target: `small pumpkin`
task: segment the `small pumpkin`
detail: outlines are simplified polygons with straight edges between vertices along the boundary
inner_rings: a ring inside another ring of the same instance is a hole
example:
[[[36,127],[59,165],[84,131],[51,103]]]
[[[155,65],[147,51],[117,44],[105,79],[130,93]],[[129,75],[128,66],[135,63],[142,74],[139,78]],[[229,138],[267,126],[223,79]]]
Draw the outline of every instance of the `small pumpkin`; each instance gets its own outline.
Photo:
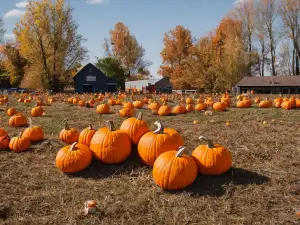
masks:
[[[183,155],[185,147],[180,147],[178,151],[175,150],[162,153],[155,161],[153,168],[153,177],[156,184],[160,187],[167,190],[177,190],[182,189],[192,184],[195,180],[197,176],[197,166],[194,160],[191,156]]]
[[[127,108],[123,107],[123,108],[119,110],[119,115],[125,117],[130,117],[134,115],[135,109],[133,108]]]
[[[106,164],[117,164],[122,162],[127,159],[131,152],[131,143],[130,139],[127,134],[123,131],[114,129],[114,125],[112,121],[107,121],[107,127],[102,128],[97,131],[94,135],[90,143],[90,148],[92,152],[95,159]]]
[[[174,107],[172,111],[172,113],[177,114],[182,114],[186,113],[187,110],[186,110],[185,106],[181,105],[181,103],[180,103]]]
[[[166,116],[170,115],[171,111],[170,105],[169,107],[165,101],[164,104],[160,107],[158,111],[158,115],[162,116]]]
[[[158,111],[161,105],[159,105],[161,104],[157,102],[154,102],[150,103],[150,105],[148,107],[149,110],[153,111],[154,110]]]
[[[186,98],[185,102],[187,103],[185,104],[193,104],[193,99],[191,97],[187,97],[189,98]]]
[[[8,135],[7,131],[3,128],[0,128],[0,137],[3,136],[8,136]]]
[[[92,160],[92,153],[90,149],[85,145],[75,142],[71,145],[69,145],[64,147],[59,150],[56,156],[56,167],[65,173],[73,173],[81,171],[88,167],[91,164]]]
[[[103,104],[98,105],[96,109],[97,113],[100,114],[107,114],[111,111],[110,110],[109,104],[107,104],[103,103]]]
[[[27,120],[25,116],[21,113],[16,113],[16,114],[12,116],[9,120],[9,125],[15,127],[19,127],[28,125],[27,124]]]
[[[134,108],[138,108],[139,109],[143,108],[144,104],[144,102],[142,101],[135,101],[133,102]]]
[[[205,137],[201,136],[200,138],[199,136],[200,141],[204,141],[207,142],[207,145],[200,145],[191,153],[194,158],[198,168],[198,172],[204,175],[220,175],[226,172],[231,168],[232,164],[232,157],[230,152],[222,146],[218,144],[214,144],[213,141]]]
[[[126,132],[129,137],[134,145],[137,145],[140,139],[145,133],[149,132],[149,128],[147,122],[143,120],[142,119],[143,113],[141,112],[139,112],[137,118],[132,117],[125,120],[123,122],[120,128],[120,130]]]
[[[33,108],[32,108],[31,112],[31,116],[34,117],[39,117],[43,115],[44,111],[42,107],[41,106],[37,106],[37,105]]]
[[[128,102],[124,103],[123,107],[126,108],[133,109],[134,108],[134,104],[131,102]]]
[[[9,145],[9,149],[10,149],[15,152],[22,152],[28,150],[30,147],[30,143],[31,145],[30,139],[27,137],[22,137],[22,133],[19,133],[21,134],[18,137],[14,137],[10,140]]]
[[[0,150],[3,150],[8,149],[10,141],[10,137],[6,135],[7,136],[0,136]]]
[[[226,105],[222,102],[218,101],[220,102],[215,102],[213,105],[213,109],[216,111],[221,111],[219,112],[224,111],[226,110]]]
[[[42,128],[43,127],[37,126],[33,126],[32,124],[32,120],[33,119],[29,118],[29,122],[30,126],[24,130],[23,135],[22,133],[22,137],[27,137],[33,142],[37,142],[43,140],[44,136],[44,132]]]
[[[91,140],[93,136],[96,132],[96,130],[92,128],[92,124],[89,124],[89,127],[81,131],[81,133],[79,135],[78,143],[81,144],[83,144],[89,147],[90,145]]]
[[[74,128],[69,128],[68,124],[68,120],[64,120],[65,124],[65,125],[64,129],[61,130],[59,135],[59,139],[68,144],[70,144],[78,141],[79,136],[79,132]]]
[[[199,112],[200,111],[202,111],[205,110],[203,111],[207,110],[208,107],[206,103],[199,103],[195,106],[195,110]]]
[[[14,108],[13,107],[9,108],[8,107],[8,103],[6,103],[6,108],[5,109],[8,116],[12,116],[16,114],[17,112],[18,111]]]
[[[170,150],[178,149],[178,147],[183,145],[184,143],[183,139],[177,131],[171,128],[164,128],[163,123],[162,125],[161,121],[157,121],[154,123],[157,127],[158,128],[154,131],[149,132],[143,135],[140,140],[138,144],[138,154],[141,160],[146,164],[152,166],[159,155],[167,151],[172,151]]]
[[[194,111],[194,105],[192,104],[187,104],[186,107],[186,111],[189,112]]]

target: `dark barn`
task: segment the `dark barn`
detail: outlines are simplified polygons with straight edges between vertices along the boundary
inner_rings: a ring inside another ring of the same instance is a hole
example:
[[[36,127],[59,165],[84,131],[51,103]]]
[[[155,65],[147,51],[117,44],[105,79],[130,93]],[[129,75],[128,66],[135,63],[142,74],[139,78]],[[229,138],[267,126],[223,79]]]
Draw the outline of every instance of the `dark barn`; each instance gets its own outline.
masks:
[[[6,89],[11,87],[10,82],[10,77],[8,76],[0,76],[0,89]]]
[[[300,94],[300,76],[266,76],[262,77],[260,76],[248,77],[249,76],[245,77],[240,81],[236,84],[237,92],[239,94],[245,93],[250,91],[254,91],[254,93],[259,94]]]
[[[75,92],[80,93],[87,93],[87,92],[91,93],[98,92],[96,93],[105,92],[116,92],[117,90],[117,82],[113,79],[106,76],[103,72],[93,65],[93,64],[89,63],[77,72],[74,77],[74,82]]]

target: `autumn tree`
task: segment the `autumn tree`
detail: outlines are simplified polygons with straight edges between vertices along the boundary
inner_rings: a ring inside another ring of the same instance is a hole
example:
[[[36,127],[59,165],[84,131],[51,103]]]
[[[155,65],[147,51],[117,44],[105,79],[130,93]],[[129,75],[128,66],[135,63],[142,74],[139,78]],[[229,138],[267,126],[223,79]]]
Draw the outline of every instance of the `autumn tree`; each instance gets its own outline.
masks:
[[[287,34],[287,37],[290,38],[293,44],[294,50],[296,54],[296,63],[295,67],[296,67],[295,73],[296,75],[300,75],[299,66],[300,50],[299,41],[298,43],[300,32],[300,1],[298,0],[283,0],[285,1],[280,1],[279,6],[279,12],[284,25],[284,28]]]
[[[160,54],[162,59],[162,64],[160,67],[159,72],[162,76],[170,78],[174,86],[181,89],[190,88],[193,84],[189,82],[185,82],[185,71],[190,54],[191,56],[192,39],[191,32],[187,29],[182,26],[176,26],[175,29],[168,31],[165,35],[163,40],[164,44],[164,47]]]
[[[12,43],[4,45],[3,56],[2,65],[5,70],[10,77],[10,81],[11,85],[16,87],[19,86],[24,76],[25,70],[24,72],[25,66],[27,66],[28,65],[26,60],[20,55],[19,46],[15,43],[13,44]]]
[[[138,42],[135,36],[131,34],[128,27],[122,22],[115,23],[115,28],[111,30],[109,39],[105,39],[104,46],[105,56],[110,57],[118,58],[121,63],[122,67],[124,69],[126,76],[126,80],[132,76],[136,76],[139,71],[147,71],[147,67],[151,65],[151,62],[144,59],[145,53],[144,49]]]
[[[36,77],[36,79],[40,81],[42,89],[49,89],[58,90],[63,84],[68,83],[71,78],[71,68],[76,64],[82,61],[85,57],[88,51],[81,45],[84,40],[82,36],[77,33],[77,26],[72,17],[72,10],[70,6],[66,5],[64,0],[58,0],[54,1],[50,0],[42,0],[40,1],[31,1],[27,6],[26,12],[24,16],[16,26],[14,30],[17,42],[20,44],[20,54],[32,65],[32,70],[29,70],[30,76]],[[25,72],[25,77],[28,75]]]

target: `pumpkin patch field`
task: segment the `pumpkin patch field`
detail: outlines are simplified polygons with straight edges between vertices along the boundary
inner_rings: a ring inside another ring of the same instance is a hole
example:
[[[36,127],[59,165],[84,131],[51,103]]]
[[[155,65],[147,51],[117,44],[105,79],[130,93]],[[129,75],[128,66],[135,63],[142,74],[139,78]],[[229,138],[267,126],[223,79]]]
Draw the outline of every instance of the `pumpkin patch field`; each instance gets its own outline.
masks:
[[[0,134],[0,224],[299,224],[300,197],[300,116],[298,96],[288,96],[284,98],[273,96],[204,96],[202,101],[198,96],[147,96],[138,95],[131,97],[63,94],[34,96],[17,94],[11,94],[6,98],[0,97],[0,105],[1,126]],[[84,214],[84,202],[91,199],[97,207],[96,213]]]

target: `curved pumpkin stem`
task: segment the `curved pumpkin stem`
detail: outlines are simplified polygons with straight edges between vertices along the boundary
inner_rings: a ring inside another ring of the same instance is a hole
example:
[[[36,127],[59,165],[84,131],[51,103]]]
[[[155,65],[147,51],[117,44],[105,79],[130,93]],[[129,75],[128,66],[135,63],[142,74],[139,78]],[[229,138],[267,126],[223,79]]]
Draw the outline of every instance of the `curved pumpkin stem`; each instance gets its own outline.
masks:
[[[184,146],[180,146],[178,151],[176,152],[175,157],[180,157],[184,154],[185,148]]]
[[[214,148],[214,144],[212,140],[207,138],[203,136],[200,136],[199,139],[200,140],[202,141],[203,139],[206,143],[207,142],[208,147],[210,148]]]
[[[74,151],[76,149],[74,149],[76,144],[78,143],[76,142],[75,142],[71,145],[70,150],[70,151]]]
[[[113,121],[107,121],[106,124],[107,122],[107,126],[109,130],[109,131],[113,132],[111,131],[115,131],[115,129]]]
[[[139,120],[142,120],[143,113],[141,112],[139,112],[137,116],[138,121]]]
[[[164,127],[161,121],[159,120],[154,123],[157,127],[157,128],[154,132],[154,134],[163,134],[164,128]]]
[[[92,130],[93,128],[91,123],[89,123],[89,129]]]

